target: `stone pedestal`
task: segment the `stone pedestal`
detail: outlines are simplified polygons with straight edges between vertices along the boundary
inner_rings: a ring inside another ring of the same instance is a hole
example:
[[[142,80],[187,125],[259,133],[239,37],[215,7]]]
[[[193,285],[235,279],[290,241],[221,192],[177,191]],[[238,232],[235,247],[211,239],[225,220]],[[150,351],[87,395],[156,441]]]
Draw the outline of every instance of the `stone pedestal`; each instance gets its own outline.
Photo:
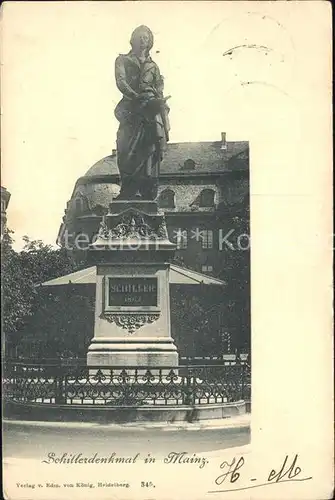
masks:
[[[103,221],[96,241],[90,246],[90,258],[97,266],[95,321],[94,336],[88,350],[87,359],[88,366],[140,366],[159,367],[178,366],[178,354],[170,332],[169,271],[169,260],[173,255],[175,247],[168,239],[164,215],[158,212],[156,203],[149,201],[116,201],[110,205],[110,211]]]

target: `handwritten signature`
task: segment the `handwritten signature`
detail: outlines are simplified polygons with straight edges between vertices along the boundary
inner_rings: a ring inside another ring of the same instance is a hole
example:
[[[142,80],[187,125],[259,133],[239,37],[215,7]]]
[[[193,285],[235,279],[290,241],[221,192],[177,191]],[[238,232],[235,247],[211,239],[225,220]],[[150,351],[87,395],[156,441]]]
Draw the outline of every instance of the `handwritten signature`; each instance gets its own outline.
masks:
[[[283,461],[280,469],[271,469],[267,477],[267,481],[262,483],[235,488],[231,488],[222,490],[216,490],[210,491],[207,493],[215,493],[242,490],[264,486],[279,483],[297,481],[304,481],[312,479],[312,477],[301,477],[302,469],[297,465],[299,456],[296,454],[290,464],[288,454]],[[221,486],[224,482],[227,486],[236,483],[240,479],[242,470],[245,463],[245,458],[242,456],[237,459],[235,456],[231,462],[225,461],[221,462],[220,469],[224,472],[215,479],[215,485]],[[257,481],[256,477],[249,480],[252,482]]]

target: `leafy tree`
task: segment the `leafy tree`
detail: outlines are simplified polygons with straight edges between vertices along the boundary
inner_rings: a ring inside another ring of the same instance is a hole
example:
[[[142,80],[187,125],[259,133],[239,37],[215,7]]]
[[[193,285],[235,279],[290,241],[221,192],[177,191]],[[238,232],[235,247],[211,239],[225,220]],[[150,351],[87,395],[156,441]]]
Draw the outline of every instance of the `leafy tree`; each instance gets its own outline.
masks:
[[[18,355],[35,358],[41,360],[49,358],[70,358],[85,357],[93,334],[94,319],[95,285],[76,285],[50,286],[40,288],[36,301],[36,309],[33,315],[27,321],[21,332],[18,348]]]
[[[3,339],[2,346],[4,349],[4,338],[13,337],[22,326],[25,318],[31,314],[32,295],[34,291],[31,283],[27,278],[26,272],[21,268],[20,254],[14,251],[12,247],[13,240],[11,235],[14,233],[7,229],[1,242],[1,278],[2,314],[2,325]]]
[[[202,292],[199,287],[174,287],[171,296],[171,309],[173,334],[178,346],[182,350],[181,355],[200,356],[222,354],[226,349],[222,335],[224,330],[230,334],[232,352],[236,349],[250,348],[250,258],[249,201],[246,197],[241,203],[228,208],[222,206],[217,213],[217,221],[220,228],[223,222],[226,228],[234,230],[233,234],[232,247],[224,246],[222,253],[221,269],[217,270],[217,277],[221,279],[226,283],[225,287],[207,287]],[[178,255],[172,262],[178,265],[183,265],[182,259]]]
[[[237,348],[250,348],[250,223],[249,200],[245,199],[240,205],[236,205],[226,218],[227,227],[233,228],[236,237],[233,243],[233,248],[226,247],[223,257],[223,262],[222,267],[219,273],[219,278],[223,279],[227,284],[225,292],[228,301],[226,301],[226,307],[223,311],[226,321],[227,330],[231,332],[232,336],[239,339],[239,345],[236,345]]]
[[[181,356],[196,356],[215,355],[222,354],[221,338],[219,332],[220,311],[225,302],[224,291],[217,285],[204,285],[172,285],[171,296],[171,314],[172,336],[175,340]]]
[[[45,281],[71,272],[80,267],[79,263],[76,268],[68,256],[65,249],[53,249],[50,245],[46,245],[40,240],[30,240],[26,235],[23,239],[25,243],[23,250],[17,253],[12,246],[13,242],[12,231],[7,229],[1,242],[1,268],[2,284],[1,288],[2,300],[2,345],[3,351],[6,344],[16,345],[25,326],[30,318],[40,306],[41,289],[37,285]]]
[[[80,264],[75,265],[70,259],[65,248],[55,249],[50,246],[52,245],[46,245],[40,240],[30,240],[27,236],[23,236],[23,240],[25,243],[23,250],[19,253],[21,266],[27,277],[33,285],[37,285],[49,280],[71,272],[80,267]]]

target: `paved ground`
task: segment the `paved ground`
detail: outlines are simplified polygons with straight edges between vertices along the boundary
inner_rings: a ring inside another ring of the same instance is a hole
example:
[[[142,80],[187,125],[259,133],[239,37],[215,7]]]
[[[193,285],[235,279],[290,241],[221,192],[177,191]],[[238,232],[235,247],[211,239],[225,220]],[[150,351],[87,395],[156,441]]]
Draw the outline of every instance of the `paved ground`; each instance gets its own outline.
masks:
[[[217,421],[208,421],[192,424],[141,424],[107,425],[91,424],[3,421],[3,452],[5,458],[26,458],[39,459],[51,452],[61,454],[66,452],[73,453],[86,453],[92,450],[99,450],[99,454],[108,454],[111,450],[121,455],[140,452],[144,453],[148,452],[164,455],[171,450],[190,453],[201,452],[208,452],[247,445],[250,440],[249,415],[243,415],[239,417]]]
[[[233,460],[233,456],[250,454],[250,445],[249,414],[234,418],[190,424],[139,424],[105,425],[93,424],[5,421],[3,425],[4,481],[4,498],[20,500],[61,500],[77,499],[82,500],[135,500],[203,500],[209,496],[208,491],[218,487],[214,481],[221,471],[220,466],[223,460]],[[118,457],[133,457],[139,454],[139,458],[134,463],[106,463],[102,464],[57,462],[50,462],[50,453],[58,459],[67,453],[67,457],[81,454],[86,457],[93,457],[96,453],[100,457],[109,457],[115,454]],[[179,453],[187,456],[187,463],[181,462],[177,463],[165,462],[170,453],[175,455]],[[148,456],[153,462],[145,463]],[[217,494],[214,500],[218,500]]]

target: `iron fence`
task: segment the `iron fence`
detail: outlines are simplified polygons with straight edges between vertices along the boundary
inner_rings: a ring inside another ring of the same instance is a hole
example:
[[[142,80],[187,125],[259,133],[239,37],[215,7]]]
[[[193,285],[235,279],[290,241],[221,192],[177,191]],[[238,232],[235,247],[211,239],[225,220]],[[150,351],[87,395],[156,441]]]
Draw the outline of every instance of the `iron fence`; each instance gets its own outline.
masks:
[[[198,356],[180,356],[179,359],[181,365],[209,365],[230,364],[234,364],[240,362],[244,362],[251,366],[251,359],[250,352],[239,352],[237,353],[227,353],[218,355]],[[27,357],[15,356],[5,356],[4,359],[9,363],[18,363],[16,362],[32,364],[58,364],[71,366],[74,365],[86,365],[86,358],[73,356],[59,356],[56,358],[31,356]]]
[[[117,407],[128,406],[147,406],[192,405],[226,403],[243,400],[250,400],[251,382],[250,363],[240,358],[220,364],[186,364],[178,366],[164,367],[132,366],[88,366],[81,362],[77,363],[51,362],[42,364],[25,361],[7,361],[4,365],[3,376],[4,399],[20,403],[62,405],[78,405],[82,406],[105,405]]]

